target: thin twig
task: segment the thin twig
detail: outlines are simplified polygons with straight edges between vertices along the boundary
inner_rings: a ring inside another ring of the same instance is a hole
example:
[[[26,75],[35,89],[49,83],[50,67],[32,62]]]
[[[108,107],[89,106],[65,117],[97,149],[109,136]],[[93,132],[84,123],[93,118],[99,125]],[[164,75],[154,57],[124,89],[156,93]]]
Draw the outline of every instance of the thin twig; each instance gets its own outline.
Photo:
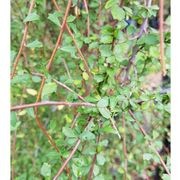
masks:
[[[116,126],[115,122],[113,118],[110,118],[110,123],[111,121],[112,126],[116,132],[116,134],[117,134],[119,139],[121,140],[121,136],[119,132],[117,127]]]
[[[52,54],[48,63],[46,67],[48,71],[50,70],[52,63],[53,60],[57,50],[61,42],[63,33],[64,33],[66,22],[69,11],[72,3],[72,0],[68,0],[68,5],[67,5],[65,13],[61,27],[59,35],[56,42],[55,48],[53,50]]]
[[[87,15],[87,36],[89,36],[90,32],[90,24],[89,11],[88,7],[87,0],[83,0],[84,2],[85,8]]]
[[[64,84],[54,79],[52,80],[62,87],[71,92],[77,95],[79,99],[85,102],[87,101],[80,95],[70,88]]]
[[[52,138],[43,125],[40,120],[37,113],[38,113],[36,108],[38,107],[36,107],[35,106],[34,111],[36,122],[38,126],[42,131],[44,134],[48,139],[50,144],[54,147],[57,152],[60,152],[56,144],[53,140]]]
[[[14,75],[15,75],[16,69],[18,65],[20,58],[21,55],[24,48],[25,43],[28,31],[28,28],[29,22],[26,22],[25,24],[23,37],[22,38],[21,44],[17,55],[14,62],[12,71],[11,75],[11,79],[13,79]],[[29,10],[28,14],[29,14],[31,13],[35,3],[35,0],[32,0],[30,4]]]
[[[141,26],[140,25],[140,29],[138,33],[129,39],[130,40],[138,39],[142,36],[144,32],[146,33],[147,32],[148,22],[148,18],[145,18]],[[147,0],[147,3],[145,5],[147,8],[151,6],[152,0]]]
[[[96,147],[96,153],[94,155],[92,163],[88,174],[88,180],[92,180],[93,173],[94,167],[94,166],[96,162],[98,150]],[[97,145],[99,143],[100,139],[100,135],[98,135],[97,140]]]
[[[164,0],[160,0],[159,3],[159,8],[160,6],[159,13],[159,21],[160,25],[159,23],[160,40],[160,60],[162,72],[163,76],[165,76],[167,72],[166,71],[166,65],[164,57],[164,26],[163,28],[164,20],[163,21],[164,17],[163,19],[164,13]]]
[[[89,76],[90,80],[92,80],[92,76],[89,66],[88,68],[88,64],[85,58],[84,57],[83,53],[82,52],[78,46],[78,45],[74,36],[72,32],[67,23],[65,25],[68,32],[72,39],[75,46],[82,61],[83,61],[84,67]],[[56,10],[60,11],[60,9],[56,1],[57,0],[52,0],[52,1],[56,8]],[[62,29],[62,24],[61,27]]]
[[[71,128],[75,128],[74,127],[77,119],[80,115],[79,111],[75,116],[72,122],[71,127]]]
[[[73,0],[69,0],[68,3],[63,20],[62,26],[60,30],[60,32],[58,38],[56,42],[55,48],[54,48],[49,61],[48,62],[48,63],[46,67],[49,72],[50,70],[50,68],[54,58],[56,52],[59,45],[60,45],[62,38],[62,34],[63,36],[64,29],[66,22],[66,21],[69,11],[72,1]],[[51,144],[57,151],[58,153],[59,151],[55,143],[52,139],[48,132],[46,130],[38,117],[38,106],[37,106],[35,107],[34,108],[35,118],[37,123],[39,127],[49,140]],[[43,88],[44,87],[46,78],[43,75],[39,91],[38,92],[38,93],[36,100],[36,104],[41,98],[41,96]]]
[[[53,180],[57,180],[60,175],[63,171],[70,160],[74,154],[77,150],[81,142],[80,138],[76,143],[76,144],[70,154],[61,167],[58,172],[54,177]]]
[[[64,58],[62,58],[63,63],[68,75],[69,79],[73,79],[72,78],[70,74],[70,72],[66,62]]]
[[[59,101],[61,102],[55,101],[42,101],[44,102],[39,102],[28,104],[19,105],[11,107],[11,111],[15,111],[19,110],[33,107],[46,106],[53,106],[53,105],[55,106],[62,105],[71,107],[78,106],[95,107],[96,106],[95,104],[84,102],[77,102],[71,103],[73,102],[63,102]]]
[[[84,67],[89,77],[89,85],[86,86],[86,90],[83,96],[85,96],[89,95],[90,91],[92,87],[92,75],[86,59],[85,58],[81,50],[78,46],[78,43],[77,43],[75,38],[72,32],[67,23],[65,25],[68,32],[72,39],[75,46],[77,50],[81,60],[82,60]],[[57,3],[56,0],[52,0],[53,3],[58,11],[60,11],[60,8],[59,8]]]
[[[57,180],[58,178],[61,174],[65,168],[68,163],[71,159],[77,150],[81,142],[81,141],[82,140],[78,139],[74,147],[68,157],[64,162],[62,166],[60,168],[56,175],[54,176],[53,180]],[[86,126],[84,130],[86,130],[87,129],[89,124],[94,120],[91,118]]]
[[[155,148],[153,143],[150,139],[148,142],[150,146],[155,153],[158,157],[163,167],[167,173],[169,175],[170,175],[170,171],[168,169],[163,159],[156,148]],[[142,126],[141,125],[136,118],[134,114],[131,110],[128,110],[128,111],[131,116],[135,121],[139,128],[142,134],[146,137],[148,137],[147,133],[146,132]]]

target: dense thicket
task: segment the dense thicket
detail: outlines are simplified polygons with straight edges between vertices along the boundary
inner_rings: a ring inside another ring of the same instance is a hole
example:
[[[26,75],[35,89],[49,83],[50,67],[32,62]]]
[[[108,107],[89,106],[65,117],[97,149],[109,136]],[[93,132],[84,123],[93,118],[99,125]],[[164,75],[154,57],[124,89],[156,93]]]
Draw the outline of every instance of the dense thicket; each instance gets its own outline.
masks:
[[[170,70],[170,8],[169,1],[165,1],[164,10],[164,23],[159,16],[160,8],[158,0],[120,0],[75,0],[61,1],[33,0],[29,1],[15,0],[11,2],[11,99],[12,108],[11,119],[11,178],[16,180],[57,179],[61,180],[72,179],[92,179],[96,180],[125,179],[137,180],[142,179],[169,179],[170,171],[170,96],[169,92]]]

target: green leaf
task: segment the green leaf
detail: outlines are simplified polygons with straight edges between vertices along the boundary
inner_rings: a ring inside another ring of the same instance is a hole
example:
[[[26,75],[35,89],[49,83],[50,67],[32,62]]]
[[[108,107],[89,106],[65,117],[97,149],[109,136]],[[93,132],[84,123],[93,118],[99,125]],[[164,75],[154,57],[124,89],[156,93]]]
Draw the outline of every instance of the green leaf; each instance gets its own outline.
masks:
[[[80,169],[74,164],[72,166],[73,175],[74,173],[75,177],[79,177],[81,172],[80,173]]]
[[[21,123],[20,120],[19,122],[17,116],[15,112],[11,112],[11,131],[13,131],[17,130],[17,129]]]
[[[108,144],[108,140],[106,139],[104,140],[98,143],[100,144],[97,145],[101,146],[105,146],[105,148]]]
[[[41,174],[42,176],[47,177],[51,176],[51,165],[47,163],[43,163],[43,166],[41,168]]]
[[[149,153],[144,153],[143,155],[143,159],[148,161],[152,159],[153,159],[153,155]]]
[[[50,159],[56,160],[60,160],[60,154],[58,152],[54,151],[51,151],[47,153],[46,156]]]
[[[170,180],[171,179],[169,175],[167,174],[163,174],[162,177],[163,180]]]
[[[55,24],[60,27],[60,23],[58,18],[60,15],[56,12],[52,13],[49,13],[48,18],[49,20]]]
[[[93,173],[95,177],[96,176],[99,174],[100,170],[98,166],[96,165],[94,165]]]
[[[89,75],[85,72],[83,72],[82,75],[84,80],[88,80],[89,79]]]
[[[96,180],[105,180],[104,176],[101,174],[97,176],[93,179]]]
[[[150,33],[152,34],[147,34],[141,38],[136,42],[139,44],[144,44],[144,43],[150,46],[151,45],[157,45],[155,44],[159,43],[159,39],[157,34],[153,33],[154,34]]]
[[[37,91],[33,89],[29,88],[25,90],[27,91],[27,93],[33,96],[37,95]]]
[[[67,22],[69,22],[69,23],[74,21],[76,18],[75,16],[70,15],[69,17],[68,15]]]
[[[95,135],[91,132],[89,131],[84,131],[80,136],[81,139],[84,140],[91,140],[95,139]]]
[[[98,154],[97,157],[97,163],[100,165],[104,165],[105,161],[106,161],[103,155],[102,154]]]
[[[105,97],[101,99],[97,104],[98,109],[102,116],[108,119],[111,117],[111,113],[106,107],[108,106],[109,102],[109,101],[108,97]]]
[[[36,14],[36,12],[32,12],[34,13],[30,13],[24,20],[24,22],[26,22],[35,21],[40,19],[39,15]]]
[[[100,130],[100,132],[110,133],[117,134],[117,132],[113,129],[111,123],[110,125],[110,121],[105,121],[107,122],[104,122],[103,126]]]
[[[32,81],[36,83],[41,82],[41,78],[37,76],[32,76]]]
[[[63,127],[63,131],[62,129],[63,134],[67,137],[77,137],[73,130],[72,129],[67,127]]]
[[[26,45],[26,47],[31,48],[39,48],[43,47],[43,45],[40,41],[36,40],[32,42],[31,42]]]
[[[108,9],[117,4],[119,2],[116,0],[111,0],[107,1],[105,5],[105,9]]]
[[[103,97],[102,99],[98,101],[97,106],[100,108],[107,107],[109,104],[109,98],[107,97]]]
[[[68,45],[67,46],[63,46],[59,49],[62,51],[67,52],[71,54],[72,58],[76,58],[75,59],[77,58],[76,53],[76,48],[74,46]]]
[[[102,35],[100,41],[101,43],[108,44],[113,42],[113,37],[109,35]]]
[[[13,61],[17,53],[16,52],[12,50],[11,53],[11,63]]]
[[[111,116],[111,112],[106,108],[98,108],[99,111],[104,118],[109,119]]]
[[[116,106],[118,102],[118,101],[116,97],[111,97],[110,100],[110,107],[112,111]]]
[[[42,93],[42,98],[47,95],[52,94],[50,93],[56,92],[57,86],[57,84],[53,82],[51,82],[46,84],[45,83]]]
[[[114,5],[111,9],[111,11],[113,18],[118,20],[121,21],[125,18],[125,14],[124,10],[117,5],[115,7]]]
[[[131,8],[124,6],[123,7],[124,11],[125,9],[126,14],[128,14],[130,16],[134,15],[133,14],[133,12]]]
[[[26,111],[29,116],[33,118],[35,117],[33,108],[27,108]]]
[[[94,78],[94,80],[98,83],[103,81],[104,80],[104,76],[102,75],[95,75]]]
[[[99,46],[99,50],[100,52],[102,57],[108,57],[112,55],[111,45],[101,45]]]

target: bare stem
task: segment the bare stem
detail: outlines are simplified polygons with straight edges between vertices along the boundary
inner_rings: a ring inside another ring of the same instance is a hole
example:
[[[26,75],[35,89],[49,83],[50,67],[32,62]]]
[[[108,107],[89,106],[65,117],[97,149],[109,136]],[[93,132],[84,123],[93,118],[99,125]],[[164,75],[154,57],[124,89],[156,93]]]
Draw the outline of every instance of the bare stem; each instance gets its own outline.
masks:
[[[90,32],[90,24],[89,11],[88,7],[87,0],[83,0],[84,2],[86,13],[88,14],[87,19],[87,36],[89,36]]]
[[[110,118],[110,121],[113,127],[117,134],[119,139],[121,140],[121,136],[119,132],[117,127],[116,126],[115,122],[113,118]]]
[[[71,6],[72,0],[69,0],[68,3],[68,5],[67,5],[65,13],[61,27],[59,35],[56,42],[55,48],[54,48],[49,61],[46,67],[48,71],[50,70],[52,63],[53,60],[57,50],[61,42],[63,33],[64,33],[66,22],[69,11]]]
[[[18,65],[20,58],[21,55],[24,48],[24,46],[26,39],[28,31],[28,28],[29,22],[26,22],[25,24],[23,37],[22,38],[21,44],[17,55],[14,62],[12,71],[11,75],[11,79],[13,79],[14,75],[15,75],[16,69]],[[30,4],[29,10],[28,14],[29,14],[31,13],[35,3],[35,0],[32,0]]]
[[[74,147],[68,157],[64,162],[62,166],[60,168],[56,175],[54,176],[53,180],[57,180],[58,178],[61,174],[67,165],[68,163],[71,159],[77,150],[81,142],[81,141],[82,140],[78,139]],[[86,130],[87,129],[89,124],[93,121],[92,117],[87,124],[84,130]]]
[[[67,72],[69,79],[72,79],[71,74],[70,76],[70,72],[67,64],[64,58],[62,60],[65,68]]]
[[[50,106],[54,105],[55,106],[62,105],[71,107],[78,106],[84,106],[91,107],[95,107],[95,104],[83,102],[73,102],[75,103],[70,102],[66,102],[50,101],[46,101],[42,102],[39,102],[28,104],[19,105],[11,107],[11,111],[15,111],[19,110],[33,107],[46,106]]]
[[[54,48],[49,61],[46,67],[49,72],[51,67],[51,66],[55,55],[58,47],[59,47],[60,43],[61,43],[62,37],[64,30],[64,26],[65,28],[66,21],[70,8],[72,1],[73,0],[69,0],[66,8],[65,14],[64,16],[62,25],[60,31],[58,38],[56,42],[55,48]],[[47,137],[51,144],[56,150],[58,153],[59,151],[55,143],[49,134],[44,127],[40,120],[38,116],[38,106],[35,106],[34,108],[35,118],[37,123],[39,127],[42,131],[46,137]],[[36,97],[36,101],[35,105],[41,98],[41,94],[45,83],[45,79],[46,79],[43,75],[39,91],[38,92],[37,99]]]
[[[75,94],[79,97],[78,98],[85,102],[87,101],[80,95],[70,88],[64,84],[54,79],[52,80],[62,87]]]
[[[68,32],[72,39],[75,46],[82,61],[83,61],[84,67],[89,76],[90,82],[92,81],[92,77],[89,66],[88,65],[87,61],[84,56],[82,52],[78,46],[78,45],[74,36],[72,32],[67,23],[65,25]],[[60,9],[56,1],[57,0],[52,0],[53,3],[58,11],[60,11]],[[61,27],[62,29],[62,24]]]

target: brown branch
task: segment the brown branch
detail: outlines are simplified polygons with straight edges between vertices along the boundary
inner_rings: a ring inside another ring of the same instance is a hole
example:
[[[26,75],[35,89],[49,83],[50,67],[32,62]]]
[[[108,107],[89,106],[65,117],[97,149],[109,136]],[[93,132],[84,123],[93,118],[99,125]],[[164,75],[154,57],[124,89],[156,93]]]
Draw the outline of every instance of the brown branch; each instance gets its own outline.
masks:
[[[85,8],[87,15],[87,36],[89,36],[90,32],[90,24],[89,11],[88,7],[87,0],[83,0],[84,2]]]
[[[77,150],[81,142],[81,141],[82,140],[78,139],[74,147],[68,157],[64,162],[62,166],[60,168],[57,173],[54,177],[53,180],[57,180],[58,178],[61,174],[67,165],[68,163],[71,159]],[[93,120],[91,117],[90,119],[86,126],[84,130],[85,130],[89,127],[88,126]]]
[[[38,112],[36,108],[34,108],[34,110],[36,122],[39,128],[41,129],[44,134],[48,139],[50,143],[55,149],[57,152],[60,152],[56,144],[53,140],[52,138],[46,130],[42,123],[41,122],[38,116],[37,112]]]
[[[72,39],[75,46],[82,61],[83,61],[84,67],[89,76],[90,80],[92,80],[92,76],[89,66],[88,68],[88,64],[85,58],[84,57],[83,53],[82,52],[78,46],[77,42],[76,41],[72,32],[67,23],[65,25],[68,32]],[[56,1],[54,0],[52,0],[53,3],[58,11],[60,11],[60,8],[58,6]],[[61,26],[62,28],[62,25]]]
[[[124,0],[121,0],[120,3],[120,7],[123,7],[124,5]]]
[[[74,127],[77,119],[80,115],[79,111],[75,116],[72,122],[71,127],[71,128],[75,128]]]
[[[52,54],[48,63],[46,67],[48,71],[50,70],[52,63],[53,60],[57,50],[61,42],[63,33],[64,33],[66,22],[69,11],[71,6],[72,0],[68,0],[68,5],[67,5],[65,13],[61,27],[59,35],[56,42],[55,48],[53,50]]]
[[[164,0],[160,0],[159,3],[159,8],[160,6],[159,13],[159,21],[160,25],[159,23],[160,40],[160,60],[162,72],[162,75],[165,76],[167,72],[166,71],[166,65],[164,57],[164,26],[163,28],[164,21],[164,17],[163,19],[164,13]]]
[[[44,102],[39,102],[28,104],[19,105],[11,107],[11,111],[15,111],[19,110],[33,107],[46,106],[55,106],[62,105],[71,107],[78,106],[94,107],[96,106],[95,104],[84,102],[77,102],[71,103],[73,102],[66,102],[50,101],[42,101]]]
[[[93,174],[94,166],[96,162],[98,150],[96,147],[96,152],[93,158],[93,159],[88,175],[88,180],[92,180],[92,179]],[[97,145],[99,143],[100,139],[100,134],[97,138]]]
[[[67,159],[66,159],[61,167],[58,172],[53,179],[53,180],[57,180],[60,175],[63,171],[70,160],[78,148],[81,142],[80,138],[76,143],[75,147],[73,149]]]
[[[85,69],[88,74],[90,79],[92,79],[92,76],[90,70],[88,66],[88,64],[85,58],[84,57],[84,56],[81,50],[80,50],[76,41],[73,34],[68,25],[66,25],[67,30],[68,32],[72,38],[74,44],[78,52],[80,57],[83,62]]]
[[[167,173],[169,175],[170,175],[170,171],[168,169],[163,159],[156,148],[154,146],[152,141],[150,139],[148,142],[150,146],[155,153],[158,157],[163,167]],[[131,116],[135,121],[139,128],[142,134],[146,137],[148,137],[148,135],[144,129],[141,125],[136,118],[134,114],[131,110],[128,110],[128,111]]]
[[[49,72],[50,70],[50,68],[54,58],[56,52],[59,45],[60,45],[62,38],[63,33],[64,31],[64,27],[66,23],[66,21],[69,11],[72,1],[73,0],[69,0],[68,3],[67,8],[66,6],[66,11],[64,16],[62,25],[58,38],[56,42],[55,48],[54,48],[49,61],[46,67]],[[37,123],[39,127],[45,135],[50,141],[51,145],[59,152],[59,151],[55,143],[52,139],[48,132],[46,130],[38,117],[38,106],[34,107],[35,118]],[[36,104],[41,98],[41,94],[45,83],[45,79],[46,79],[43,75],[39,91],[38,92],[38,93],[36,100]]]
[[[13,79],[14,75],[15,75],[16,69],[18,65],[20,58],[21,55],[24,48],[24,46],[26,39],[28,31],[28,28],[29,22],[26,22],[25,24],[23,37],[22,38],[21,44],[17,55],[14,62],[12,71],[11,75],[11,79]],[[35,0],[32,0],[30,4],[28,15],[29,14],[32,12],[33,7],[35,3]]]

